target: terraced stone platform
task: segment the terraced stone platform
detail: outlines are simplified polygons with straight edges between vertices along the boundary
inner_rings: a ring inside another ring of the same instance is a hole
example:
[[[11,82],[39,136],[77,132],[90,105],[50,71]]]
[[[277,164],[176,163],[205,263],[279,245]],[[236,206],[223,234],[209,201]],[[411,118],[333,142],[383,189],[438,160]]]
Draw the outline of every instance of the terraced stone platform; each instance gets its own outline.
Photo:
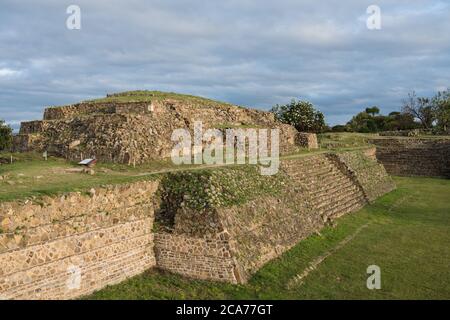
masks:
[[[0,297],[8,299],[64,299],[78,297],[115,283],[154,267],[197,279],[244,283],[263,265],[342,215],[355,211],[377,197],[396,187],[382,166],[373,156],[374,149],[333,154],[316,154],[283,160],[278,175],[262,176],[257,166],[228,166],[219,168],[168,172],[151,180],[96,188],[84,193],[77,192],[56,196],[0,203]]]

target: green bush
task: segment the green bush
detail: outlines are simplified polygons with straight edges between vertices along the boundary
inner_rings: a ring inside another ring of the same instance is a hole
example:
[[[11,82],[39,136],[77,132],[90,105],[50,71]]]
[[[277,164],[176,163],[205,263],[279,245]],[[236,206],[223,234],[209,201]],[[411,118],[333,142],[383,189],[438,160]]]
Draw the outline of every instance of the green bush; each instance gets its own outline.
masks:
[[[10,148],[12,143],[12,128],[8,125],[5,124],[4,120],[0,120],[0,151],[2,151]]]
[[[436,120],[436,124],[435,133],[441,133],[446,134],[450,133],[450,89],[437,93],[434,98],[433,96],[432,103],[434,112]]]
[[[319,111],[314,108],[313,104],[307,101],[297,101],[294,99],[289,104],[283,105],[277,105],[270,110],[275,114],[276,119],[284,123],[289,124],[295,127],[298,131],[303,132],[307,132],[320,133],[325,131],[326,126],[323,113]]]

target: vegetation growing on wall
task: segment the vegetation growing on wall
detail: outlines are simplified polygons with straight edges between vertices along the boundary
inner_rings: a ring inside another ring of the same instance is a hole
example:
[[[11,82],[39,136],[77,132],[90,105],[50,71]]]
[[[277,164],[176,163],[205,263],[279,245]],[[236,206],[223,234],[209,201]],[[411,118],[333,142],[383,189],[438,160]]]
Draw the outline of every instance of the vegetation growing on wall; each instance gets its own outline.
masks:
[[[161,182],[160,193],[162,201],[170,206],[183,207],[200,210],[209,208],[229,206],[243,203],[260,195],[269,194],[275,195],[282,190],[283,185],[285,185],[285,176],[281,172],[272,176],[262,176],[258,167],[250,165],[243,165],[234,167],[211,170],[200,170],[188,172],[181,172],[169,173],[165,175]]]

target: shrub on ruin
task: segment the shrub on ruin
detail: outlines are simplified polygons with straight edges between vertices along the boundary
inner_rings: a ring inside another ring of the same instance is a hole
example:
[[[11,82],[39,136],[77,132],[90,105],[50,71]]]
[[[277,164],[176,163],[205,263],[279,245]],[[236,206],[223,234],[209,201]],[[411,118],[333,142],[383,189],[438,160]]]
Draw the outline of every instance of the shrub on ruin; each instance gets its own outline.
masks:
[[[0,120],[0,151],[2,151],[10,148],[12,143],[12,128],[8,125],[5,124],[4,120]]]
[[[315,109],[313,104],[307,101],[298,101],[294,99],[288,104],[284,105],[277,105],[270,110],[275,114],[276,119],[284,123],[289,124],[295,127],[298,131],[303,132],[310,132],[317,133],[324,132],[326,126],[324,117],[323,113]]]

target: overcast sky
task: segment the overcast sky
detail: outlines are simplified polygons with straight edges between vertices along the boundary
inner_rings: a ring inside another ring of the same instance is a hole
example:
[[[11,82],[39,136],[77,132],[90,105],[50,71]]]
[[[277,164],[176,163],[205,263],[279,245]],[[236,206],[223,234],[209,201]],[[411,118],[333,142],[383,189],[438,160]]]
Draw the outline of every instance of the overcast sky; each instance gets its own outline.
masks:
[[[426,0],[367,1],[363,0],[333,1],[302,0],[252,1],[247,0],[207,1],[155,0],[147,1],[78,1],[50,0],[32,1],[0,0],[0,116],[16,128],[22,120],[41,119],[44,106],[65,104],[103,96],[107,93],[136,89],[171,91],[204,96],[241,105],[267,109],[277,103],[287,103],[293,98],[309,99],[324,113],[329,124],[345,123],[352,115],[368,106],[378,105],[384,113],[399,109],[402,99],[413,89],[420,95],[429,95],[450,86],[450,1]],[[81,30],[70,30],[66,28],[67,6],[75,4],[81,8]],[[381,30],[368,30],[366,8],[373,3],[381,8]]]

